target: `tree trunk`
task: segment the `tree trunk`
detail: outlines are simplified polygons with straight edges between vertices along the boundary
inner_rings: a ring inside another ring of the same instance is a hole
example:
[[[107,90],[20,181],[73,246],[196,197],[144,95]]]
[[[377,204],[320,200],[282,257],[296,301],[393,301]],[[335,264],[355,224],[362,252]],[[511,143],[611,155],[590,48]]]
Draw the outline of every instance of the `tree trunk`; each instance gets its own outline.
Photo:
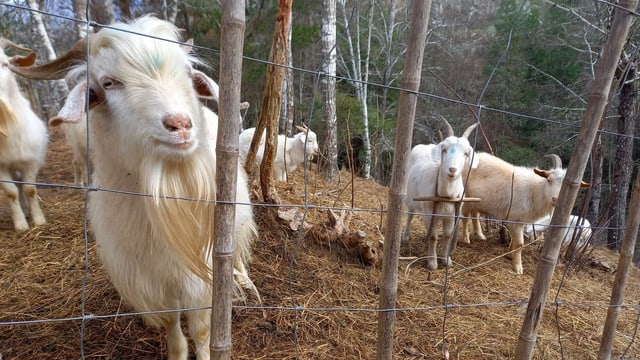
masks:
[[[125,19],[129,19],[132,17],[131,8],[131,0],[118,0],[117,3],[120,10],[120,12],[121,18]]]
[[[292,28],[291,27],[292,19],[290,19],[288,24],[289,28],[286,47],[287,49],[287,65],[283,82],[282,90],[283,98],[281,104],[281,112],[279,126],[279,133],[289,136],[293,136],[294,109],[294,94],[292,62],[291,39]]]
[[[242,55],[245,26],[245,5],[243,0],[223,0],[222,5],[220,75],[220,89],[226,90],[220,92],[219,107],[220,117],[216,150],[216,170],[217,200],[221,201],[216,207],[214,219],[216,229],[213,250],[213,274],[210,351],[211,358],[215,360],[230,359],[231,355],[232,298],[233,280],[234,228],[235,219],[238,155],[238,135],[240,128],[240,110],[238,105],[241,101]]]
[[[600,204],[602,196],[602,187],[603,167],[604,151],[600,134],[597,134],[591,156],[591,162],[592,166],[591,170],[590,189],[591,195],[587,217],[591,224],[598,224],[600,216]],[[599,241],[597,232],[594,232],[595,239],[594,240],[596,245]]]
[[[336,0],[323,0],[322,50],[323,58],[323,63],[322,68],[323,76],[321,80],[322,84],[323,102],[323,137],[324,141],[322,167],[323,174],[326,180],[331,181],[337,170],[337,127],[336,104],[336,27]]]
[[[635,77],[635,62],[623,59],[624,69],[619,79],[620,83],[619,91],[618,120],[618,129],[619,136],[616,142],[616,152],[614,165],[616,170],[613,174],[611,194],[612,201],[609,210],[609,217],[610,221],[607,239],[607,246],[612,249],[619,249],[621,240],[624,236],[625,220],[625,210],[627,207],[627,201],[628,189],[631,179],[632,157],[634,127],[636,115],[635,111],[637,91]]]
[[[49,100],[41,102],[40,107],[34,105],[34,109],[42,109],[42,113],[39,114],[42,118],[47,119],[54,116],[60,109],[61,102],[54,99],[65,99],[68,93],[68,89],[64,80],[58,80],[49,82],[39,82],[36,88],[39,95],[38,98],[42,100],[47,99]],[[32,27],[32,33],[33,47],[37,52],[50,61],[56,59],[56,55],[39,11],[39,6],[36,0],[28,0],[28,7],[35,10],[30,12]]]
[[[564,231],[560,225],[568,222],[584,172],[606,105],[615,71],[633,20],[633,13],[637,7],[638,0],[624,0],[619,2],[620,8],[614,9],[614,16],[611,31],[604,45],[602,53],[603,57],[599,60],[582,123],[582,127],[568,167],[551,221],[539,258],[532,290],[515,351],[515,359],[531,359],[536,341],[538,330],[543,314],[547,295],[556,265]]]
[[[260,184],[264,202],[272,204],[280,203],[273,185],[272,169],[277,147],[278,123],[280,116],[282,93],[282,85],[285,71],[287,42],[291,13],[292,0],[279,0],[279,6],[274,33],[274,38],[270,55],[270,61],[267,67],[267,74],[261,112],[246,160],[245,167],[252,178],[253,178],[255,157],[262,134],[266,128],[264,155],[260,166]]]
[[[371,175],[372,153],[369,127],[368,110],[367,103],[368,97],[367,92],[368,70],[368,57],[370,52],[371,30],[370,25],[367,40],[367,47],[365,50],[367,54],[366,60],[361,56],[360,31],[359,21],[360,21],[359,3],[354,1],[352,14],[348,15],[346,8],[346,0],[339,0],[341,7],[345,30],[344,35],[346,38],[349,50],[349,59],[350,69],[345,63],[345,67],[348,71],[348,77],[353,80],[351,82],[354,87],[360,104],[362,118],[363,130],[362,128],[363,149],[365,153],[364,162],[362,170],[362,176],[368,179]],[[354,19],[353,24],[355,28],[352,35],[350,17]],[[373,12],[372,6],[370,6],[370,18]],[[361,64],[366,65],[364,70]]]
[[[413,1],[411,24],[407,44],[407,51],[401,87],[404,91],[400,91],[399,106],[397,116],[397,133],[395,141],[395,154],[391,182],[389,187],[387,215],[383,253],[382,273],[379,283],[380,294],[377,335],[377,360],[391,360],[393,353],[393,343],[395,312],[398,283],[398,270],[400,247],[400,237],[407,187],[407,165],[410,152],[413,127],[417,103],[417,92],[420,86],[421,72],[431,5],[431,0]]]
[[[386,114],[388,110],[387,95],[389,88],[387,87],[391,82],[392,58],[393,53],[392,51],[393,37],[396,25],[396,19],[397,5],[396,0],[390,0],[389,5],[389,14],[388,27],[386,32],[384,52],[385,56],[385,60],[382,80],[382,84],[387,86],[382,86],[382,105],[383,119],[386,119]]]
[[[112,0],[102,0],[98,1],[91,1],[90,5],[91,11],[91,20],[94,20],[99,23],[104,24],[112,24],[115,20],[114,5]]]
[[[92,28],[88,26],[86,22],[87,18],[88,6],[87,0],[74,0],[74,15],[78,20],[82,20],[82,22],[75,22],[76,30],[77,28],[77,33],[79,38],[85,38],[88,34],[88,33],[92,32]]]

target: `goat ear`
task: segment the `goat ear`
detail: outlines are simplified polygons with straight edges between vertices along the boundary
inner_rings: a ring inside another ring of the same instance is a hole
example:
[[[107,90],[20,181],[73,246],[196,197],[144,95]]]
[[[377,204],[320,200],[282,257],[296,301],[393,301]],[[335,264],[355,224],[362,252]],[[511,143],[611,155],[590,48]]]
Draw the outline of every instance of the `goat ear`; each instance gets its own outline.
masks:
[[[434,161],[441,161],[441,156],[442,148],[441,144],[438,144],[432,148],[431,151],[431,156]]]
[[[14,56],[10,59],[10,63],[15,66],[22,67],[27,67],[31,66],[35,63],[37,56],[38,55],[34,52],[30,52],[28,55],[24,56],[17,56],[19,55]]]
[[[535,174],[539,175],[540,176],[548,179],[550,172],[546,170],[542,170],[537,168],[534,168],[533,170]]]
[[[192,70],[192,79],[194,88],[199,96],[203,98],[212,99],[219,103],[219,87],[217,83],[212,79],[202,72],[197,70]]]
[[[56,116],[52,117],[48,122],[50,126],[58,126],[64,123],[78,123],[85,113],[85,103],[86,99],[87,83],[84,81],[79,83],[70,91],[64,104]]]

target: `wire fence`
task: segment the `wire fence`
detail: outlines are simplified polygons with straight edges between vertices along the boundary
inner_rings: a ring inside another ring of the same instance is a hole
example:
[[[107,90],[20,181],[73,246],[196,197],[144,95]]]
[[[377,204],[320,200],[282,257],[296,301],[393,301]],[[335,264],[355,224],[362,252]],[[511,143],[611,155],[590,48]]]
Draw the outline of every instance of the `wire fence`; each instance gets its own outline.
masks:
[[[522,297],[522,291],[518,291],[518,295],[508,294],[512,289],[507,284],[474,298],[468,293],[464,293],[460,286],[470,285],[474,287],[483,282],[495,284],[495,277],[499,277],[503,283],[508,283],[514,275],[507,272],[508,267],[503,258],[506,254],[502,252],[497,256],[483,256],[481,260],[475,261],[473,253],[464,258],[465,263],[457,262],[453,265],[460,270],[447,269],[432,273],[409,263],[404,264],[404,280],[417,282],[405,285],[406,291],[418,291],[420,284],[424,287],[424,293],[417,293],[416,298],[424,297],[425,301],[415,300],[407,296],[406,304],[400,303],[393,310],[403,324],[399,336],[406,336],[406,328],[413,328],[418,337],[424,336],[420,328],[438,326],[421,317],[418,324],[409,316],[424,313],[433,313],[442,325],[441,332],[429,332],[431,342],[437,345],[448,344],[444,351],[463,351],[458,339],[449,335],[457,332],[458,322],[467,309],[483,311],[487,310],[500,312],[504,309],[516,309],[516,314],[521,314],[522,307],[527,305],[527,299]],[[267,292],[266,303],[254,306],[238,304],[233,306],[235,313],[267,314],[271,317],[278,318],[284,317],[283,313],[292,314],[293,318],[287,339],[296,350],[291,354],[268,354],[269,348],[263,349],[262,358],[321,358],[324,350],[320,350],[315,356],[308,348],[308,343],[318,345],[308,339],[317,332],[304,330],[304,326],[323,327],[317,325],[336,314],[376,314],[387,309],[379,310],[369,297],[368,304],[350,304],[350,298],[338,299],[331,303],[340,305],[321,305],[324,299],[331,296],[331,291],[324,292],[323,286],[329,287],[350,286],[348,278],[344,283],[325,284],[322,280],[317,280],[321,285],[317,287],[313,284],[302,284],[301,281],[308,280],[309,272],[323,273],[316,267],[328,264],[322,263],[310,268],[301,263],[309,259],[306,253],[312,252],[318,248],[308,246],[304,231],[301,227],[298,231],[290,231],[287,237],[295,241],[281,246],[289,250],[282,252],[283,259],[277,259],[286,263],[281,269],[287,269],[287,274],[278,274],[287,281],[288,293],[275,294],[272,287],[258,290]],[[57,179],[53,181],[44,179],[35,184],[49,195],[71,192],[82,194],[81,198],[76,200],[75,205],[81,204],[83,208],[82,224],[83,254],[82,275],[80,298],[73,301],[80,301],[80,316],[49,316],[56,311],[45,311],[35,308],[33,314],[27,314],[30,309],[29,304],[24,304],[25,314],[12,309],[5,312],[0,319],[0,338],[9,343],[21,342],[10,335],[17,327],[55,323],[79,323],[80,346],[76,351],[82,359],[100,357],[100,355],[86,353],[87,341],[86,326],[97,320],[115,321],[116,319],[133,318],[152,313],[173,312],[187,312],[199,310],[204,308],[177,308],[172,310],[135,312],[129,311],[125,303],[113,313],[93,313],[89,308],[96,309],[88,304],[90,296],[86,292],[92,281],[91,277],[95,276],[97,259],[93,258],[95,249],[86,212],[86,206],[89,194],[97,192],[111,192],[128,196],[147,197],[151,194],[138,193],[104,188],[91,184],[86,186],[70,185],[64,180]],[[563,313],[577,311],[588,317],[594,312],[600,315],[609,308],[606,296],[609,292],[609,286],[602,286],[600,291],[606,293],[603,301],[591,301],[586,297],[583,301],[563,300],[562,294],[572,293],[571,299],[579,297],[581,293],[592,293],[585,289],[576,289],[577,284],[566,285],[567,278],[572,276],[571,267],[565,267],[554,286],[556,293],[552,301],[547,302],[547,306],[554,309],[555,337],[551,341],[559,347],[558,358],[577,358],[569,349],[568,342],[576,340],[572,337],[572,330],[584,324],[574,324],[567,326],[566,322],[576,321],[583,322],[587,320],[581,319],[577,320]],[[297,174],[302,180],[303,188],[295,188],[293,198],[303,199],[297,202],[285,202],[276,205],[262,204],[253,204],[255,213],[262,212],[267,208],[295,208],[302,212],[305,219],[319,221],[320,216],[328,211],[349,211],[355,214],[361,214],[362,222],[375,218],[383,218],[386,214],[386,207],[346,206],[338,206],[339,197],[334,195],[343,191],[354,184],[340,185],[332,189],[322,189],[327,193],[331,194],[330,201],[313,192],[320,187],[318,178],[312,174],[309,167]],[[540,117],[533,114],[524,114],[488,106],[482,103],[486,89],[492,85],[493,75],[503,59],[510,52],[508,43],[499,60],[495,65],[477,101],[473,103],[432,93],[420,92],[415,93],[421,99],[429,99],[473,108],[477,110],[477,120],[481,122],[484,112],[493,112],[524,119],[549,123],[564,126],[578,130],[580,125],[549,118]],[[622,339],[618,347],[620,359],[640,358],[637,330],[640,323],[640,304],[628,302],[619,309],[630,312],[620,336]],[[427,351],[414,344],[404,346],[402,340],[398,340],[398,358],[432,358],[435,351]],[[77,23],[85,23],[89,27],[103,27],[107,26],[45,11],[35,10],[11,3],[4,3],[1,5],[23,11],[33,11],[45,16],[55,17]],[[370,270],[347,260],[346,264],[333,265],[339,267],[351,267],[353,271],[364,273],[376,279],[376,274]],[[319,71],[294,66],[289,68],[295,73],[310,75],[317,79],[327,75]],[[467,354],[468,358],[490,358],[500,354],[482,349],[477,349]],[[21,358],[12,348],[5,347],[0,340],[0,359]],[[273,274],[259,274],[260,265],[251,271],[252,277],[262,279],[261,283],[267,287]],[[516,332],[509,334],[496,334],[497,341],[511,341],[506,346],[515,347]],[[14,234],[10,230],[6,230],[12,238],[40,239],[43,232],[31,231],[25,236]],[[357,348],[346,356],[369,358],[372,353]],[[401,91],[401,88],[370,82],[361,82],[375,88],[385,86],[391,91]],[[631,136],[604,129],[599,132],[604,136],[618,137]],[[477,340],[473,328],[464,328],[462,332],[472,339]],[[249,57],[244,57],[245,61],[270,64],[268,60]],[[489,224],[502,224],[510,222],[498,219],[483,219]],[[331,325],[347,328],[353,326],[355,331],[361,330],[352,323],[336,324]],[[205,48],[195,45],[196,50],[219,53],[218,49]],[[276,296],[280,296],[280,302],[289,305],[270,305],[267,301],[275,301]],[[311,325],[307,316],[317,315],[321,320]],[[50,206],[49,218],[56,217],[56,206]],[[594,232],[609,230],[608,226],[594,226]],[[357,80],[336,76],[337,81],[357,82]],[[410,253],[407,259],[411,261],[419,261],[419,256]],[[375,328],[371,319],[362,321],[368,324],[367,331]],[[585,342],[576,346],[597,343],[597,339],[582,340]],[[543,357],[551,354],[547,348],[539,349]],[[343,344],[333,344],[338,351],[346,351]],[[262,324],[254,318],[240,320],[254,322],[254,326]],[[423,248],[414,246],[409,252],[419,253]],[[317,97],[318,86],[314,86],[311,98]],[[487,265],[490,270],[477,271],[477,267]],[[313,117],[313,112],[321,110],[310,107],[309,118]],[[504,273],[499,275],[493,274],[499,268],[504,268]],[[66,354],[52,354],[52,358],[63,358]],[[472,281],[467,277],[464,283],[459,279],[465,276],[476,277]],[[2,182],[12,182],[19,185],[24,183],[17,181],[3,180]],[[528,251],[527,256],[534,257],[535,251]],[[375,289],[368,294],[373,297],[379,289]],[[608,2],[600,1],[607,6],[617,6]],[[57,229],[44,227],[45,231],[56,231]],[[313,203],[318,199],[323,199],[324,203]],[[258,257],[257,262],[265,261],[265,258]],[[599,324],[589,324],[593,328],[598,328]],[[522,10],[527,2],[523,1],[520,8]],[[512,354],[500,353],[504,358]],[[116,329],[108,329],[109,333],[116,332]],[[264,247],[259,240],[256,246]],[[185,200],[202,201],[199,199],[180,199]],[[434,283],[439,291],[433,291]],[[285,187],[280,187],[281,191],[287,191]],[[360,186],[373,186],[365,184],[360,183]],[[638,301],[631,297],[628,301]],[[49,339],[43,342],[57,341]],[[242,358],[243,354],[238,354],[238,358]],[[535,241],[530,247],[535,248]],[[605,318],[599,319],[603,324]],[[39,259],[31,259],[32,263]],[[489,342],[482,346],[490,346]],[[436,346],[424,345],[428,348]],[[632,136],[635,141],[639,138]],[[278,320],[271,320],[278,324]],[[371,339],[370,333],[367,339]]]

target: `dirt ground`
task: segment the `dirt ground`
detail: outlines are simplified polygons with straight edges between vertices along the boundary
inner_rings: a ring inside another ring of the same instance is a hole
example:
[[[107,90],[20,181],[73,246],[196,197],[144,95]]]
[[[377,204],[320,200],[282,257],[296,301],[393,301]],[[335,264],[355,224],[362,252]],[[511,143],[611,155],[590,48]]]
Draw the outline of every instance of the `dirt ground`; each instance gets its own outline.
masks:
[[[14,232],[5,202],[0,202],[0,359],[156,359],[166,357],[166,345],[162,331],[147,327],[112,287],[96,257],[94,243],[84,219],[86,191],[72,186],[70,152],[58,130],[52,129],[48,162],[39,177],[39,192],[48,224],[23,233]],[[267,215],[264,208],[257,206],[255,211],[260,227],[260,239],[255,245],[250,274],[261,294],[264,307],[258,307],[254,298],[233,308],[233,359],[374,359],[376,351],[380,267],[366,266],[336,243],[320,244]],[[401,253],[394,346],[394,359],[442,359],[445,346],[451,359],[508,359],[513,357],[535,272],[539,245],[530,246],[523,253],[525,273],[519,276],[511,272],[509,260],[501,256],[508,248],[500,240],[495,225],[487,224],[489,240],[457,245],[453,268],[429,271],[421,261],[410,261],[427,253],[422,240],[425,231],[419,221],[414,221],[410,242],[402,246]],[[605,249],[597,249],[580,261],[581,267],[570,269],[561,261],[554,277],[536,346],[535,359],[596,359],[617,263],[617,255]],[[312,168],[306,173],[297,171],[287,184],[279,184],[278,192],[284,204],[302,204],[355,209],[350,230],[362,230],[373,244],[383,239],[387,189],[370,180],[355,178],[345,171],[332,183],[325,183]],[[640,278],[638,268],[633,268],[626,291],[626,306],[621,311],[613,352],[614,358],[640,358],[639,334],[635,333],[639,318]],[[306,214],[308,223],[315,224],[326,221],[325,209],[310,208]]]

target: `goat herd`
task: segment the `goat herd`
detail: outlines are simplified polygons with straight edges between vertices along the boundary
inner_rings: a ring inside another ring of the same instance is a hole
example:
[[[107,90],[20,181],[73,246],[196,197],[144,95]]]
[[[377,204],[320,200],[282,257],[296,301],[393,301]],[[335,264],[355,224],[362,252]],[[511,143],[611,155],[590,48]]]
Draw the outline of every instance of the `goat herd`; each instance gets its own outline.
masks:
[[[43,165],[48,141],[47,129],[20,93],[13,72],[30,79],[50,80],[74,77],[81,80],[70,92],[59,114],[49,121],[50,126],[62,126],[74,153],[74,179],[79,185],[85,182],[86,124],[85,105],[91,118],[91,141],[92,182],[101,189],[112,189],[118,191],[95,191],[90,194],[88,214],[100,258],[115,288],[136,311],[206,308],[211,305],[210,258],[203,255],[214,237],[213,217],[216,192],[215,180],[217,115],[201,104],[199,98],[218,99],[218,86],[211,78],[193,67],[200,62],[180,41],[179,31],[173,24],[145,15],[130,23],[117,23],[79,41],[70,51],[49,63],[34,66],[35,55],[8,57],[0,50],[2,91],[0,100],[0,184],[8,199],[15,229],[21,231],[29,227],[20,203],[23,196],[34,226],[45,223],[34,185],[39,168]],[[483,238],[478,215],[510,221],[513,270],[520,275],[523,271],[519,249],[522,245],[525,225],[549,216],[553,210],[565,171],[558,156],[553,154],[554,168],[546,170],[517,167],[488,154],[475,152],[467,139],[476,126],[472,125],[459,137],[454,136],[450,126],[448,137],[436,145],[418,145],[412,150],[408,178],[407,204],[409,216],[403,238],[407,240],[412,213],[437,214],[443,223],[442,248],[439,258],[448,266],[456,243],[449,241],[454,225],[455,206],[450,202],[414,201],[419,197],[440,197],[444,198],[477,197],[480,201],[463,203],[462,214],[475,220],[473,226],[476,236]],[[238,169],[235,225],[234,278],[237,286],[259,294],[246,269],[251,258],[251,247],[258,234],[253,216],[246,174],[240,165]],[[299,128],[300,132],[292,138],[279,136],[273,175],[276,180],[286,180],[286,170],[291,171],[318,151],[316,136],[309,128]],[[167,329],[168,359],[187,359],[188,342],[181,329],[179,312],[161,311],[143,315],[147,323]],[[186,312],[189,332],[194,342],[197,359],[209,359],[210,309]],[[436,232],[430,215],[421,215],[429,236],[428,268],[437,269]],[[246,154],[255,129],[247,129],[239,137],[241,162]],[[4,39],[1,47],[11,46],[26,50]],[[465,216],[463,241],[469,242]]]

